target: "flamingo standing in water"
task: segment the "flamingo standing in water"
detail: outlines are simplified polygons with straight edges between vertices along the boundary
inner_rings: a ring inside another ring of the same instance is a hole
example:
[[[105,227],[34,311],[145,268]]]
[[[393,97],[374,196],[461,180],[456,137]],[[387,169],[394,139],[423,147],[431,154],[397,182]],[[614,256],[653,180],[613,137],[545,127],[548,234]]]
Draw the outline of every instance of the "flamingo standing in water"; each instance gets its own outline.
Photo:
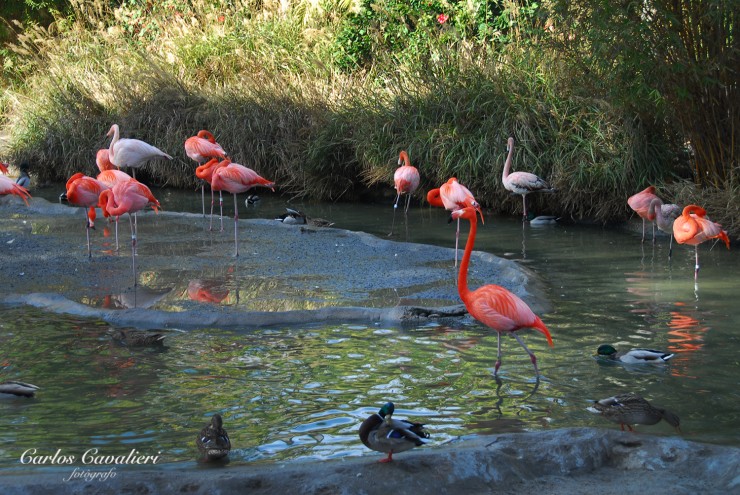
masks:
[[[129,168],[133,169],[133,177],[136,177],[135,170],[141,167],[148,161],[154,159],[163,159],[172,160],[171,156],[163,152],[157,148],[141,140],[135,139],[120,138],[119,125],[113,124],[106,136],[113,137],[109,146],[109,161],[119,168]]]
[[[184,145],[187,156],[201,165],[212,159],[217,158],[225,159],[227,154],[215,139],[212,133],[206,130],[200,130],[196,135],[186,139]],[[205,218],[204,184],[201,182],[202,204],[203,218]],[[220,194],[221,214],[223,217],[223,212],[222,208],[223,202]]]
[[[502,175],[502,182],[506,190],[522,196],[523,202],[523,222],[528,220],[526,205],[526,195],[533,192],[552,192],[553,188],[543,179],[532,173],[519,171],[510,173],[512,163],[514,148],[514,137],[508,137],[508,154],[505,163]]]
[[[461,185],[455,177],[452,177],[444,184],[439,188],[430,190],[427,194],[427,200],[432,206],[441,207],[453,212],[466,207],[473,207],[481,216],[481,220],[483,223],[483,214],[479,204],[475,199],[473,195],[465,186]],[[460,225],[458,217],[455,244],[455,267],[457,267],[457,258],[459,239]]]
[[[491,284],[480,287],[474,291],[470,291],[467,284],[467,273],[477,230],[477,215],[474,207],[466,207],[452,212],[452,217],[458,219],[466,219],[470,221],[470,229],[459,271],[458,280],[458,290],[460,297],[471,316],[497,332],[498,336],[498,352],[494,375],[496,375],[501,364],[501,333],[508,333],[516,339],[529,355],[535,370],[537,382],[539,382],[539,375],[535,353],[530,351],[516,332],[521,329],[532,328],[542,333],[546,336],[549,346],[553,346],[552,338],[547,328],[539,317],[535,315],[528,305],[517,296],[501,286]]]
[[[695,282],[698,278],[699,267],[698,254],[698,245],[710,239],[721,239],[726,245],[727,249],[730,249],[730,241],[725,230],[721,230],[721,225],[711,221],[706,216],[706,211],[702,208],[696,205],[688,205],[683,210],[682,214],[674,221],[673,228],[673,234],[679,244],[687,244],[695,246]]]
[[[96,155],[96,163],[100,172],[96,179],[106,185],[109,189],[114,187],[117,183],[127,181],[133,178],[128,174],[115,168],[114,164],[109,159],[109,149],[100,149]],[[118,225],[119,217],[115,216],[115,235],[116,251],[119,251]]]
[[[66,184],[66,191],[59,198],[60,202],[67,202],[72,205],[86,208],[86,231],[88,254],[91,259],[90,229],[94,229],[94,221],[96,217],[95,207],[98,203],[100,194],[109,187],[94,178],[78,173],[74,173],[68,180]]]
[[[212,222],[214,202],[214,191],[211,184],[213,172],[218,168],[226,166],[232,162],[227,158],[219,162],[219,159],[213,158],[206,163],[198,166],[195,171],[196,177],[206,182],[208,182],[211,189],[211,201],[210,222],[209,231],[212,230]],[[222,206],[223,204],[221,191],[219,191],[221,210],[221,231],[223,231],[223,213]]]
[[[644,190],[629,197],[627,201],[630,208],[638,214],[642,219],[642,241],[644,244],[645,236],[645,220],[651,220],[648,215],[651,202],[656,199],[659,199],[655,193],[657,189],[653,186],[649,186]],[[653,242],[655,242],[655,226],[653,223]]]
[[[137,286],[136,265],[135,263],[137,239],[132,218],[132,215],[148,206],[153,208],[157,213],[160,206],[159,202],[152,194],[148,187],[134,179],[116,184],[112,189],[107,189],[100,194],[99,201],[99,205],[103,210],[105,216],[118,216],[128,213],[129,215],[132,239],[132,268],[134,276],[134,286]]]
[[[28,200],[31,196],[27,189],[17,184],[11,179],[4,175],[0,175],[0,195],[15,195],[21,198],[27,206],[29,205]]]
[[[237,194],[245,192],[253,187],[258,186],[267,187],[274,191],[274,182],[266,179],[258,175],[255,171],[237,163],[229,163],[227,166],[219,167],[212,173],[211,185],[212,189],[218,191],[226,190],[234,195],[235,215],[234,213],[235,233],[235,257],[239,257],[238,246],[238,215]]]
[[[405,213],[407,213],[410,205],[411,195],[415,192],[419,185],[420,177],[418,170],[410,164],[409,156],[405,150],[402,150],[399,155],[398,164],[399,165],[394,174],[394,183],[397,194],[396,200],[394,204],[394,210],[396,209],[401,195],[407,194],[407,199],[405,209]]]
[[[675,220],[681,213],[681,208],[675,204],[664,204],[659,198],[655,198],[650,203],[647,216],[648,220],[652,221],[657,225],[658,229],[666,233],[670,236],[669,247],[669,260],[672,256],[673,225]]]

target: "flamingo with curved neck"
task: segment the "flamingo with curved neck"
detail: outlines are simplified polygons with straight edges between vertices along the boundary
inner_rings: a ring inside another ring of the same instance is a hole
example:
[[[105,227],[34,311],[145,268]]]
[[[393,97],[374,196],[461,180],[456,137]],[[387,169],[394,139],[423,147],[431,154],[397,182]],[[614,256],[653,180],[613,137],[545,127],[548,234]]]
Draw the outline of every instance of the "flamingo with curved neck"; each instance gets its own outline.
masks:
[[[118,124],[113,124],[107,134],[108,137],[113,137],[109,146],[109,161],[119,168],[126,167],[132,168],[134,178],[136,177],[135,170],[140,167],[149,160],[162,158],[172,161],[172,157],[155,147],[143,141],[136,139],[120,138],[120,132]]]
[[[643,190],[629,197],[627,201],[630,208],[642,218],[642,241],[644,244],[645,236],[645,220],[653,221],[648,216],[650,204],[654,199],[659,199],[655,193],[656,189],[654,186],[650,186]],[[653,223],[653,242],[655,242],[655,226]]]
[[[497,375],[501,362],[501,334],[507,333],[513,336],[529,355],[535,371],[537,381],[539,382],[539,375],[536,356],[525,344],[516,332],[522,329],[531,328],[543,333],[546,337],[549,345],[553,347],[553,342],[549,331],[540,318],[530,309],[528,305],[517,296],[503,287],[494,284],[484,285],[473,291],[468,288],[467,276],[468,269],[477,231],[477,219],[476,210],[472,207],[465,207],[452,213],[452,217],[458,219],[462,218],[470,221],[470,229],[458,276],[458,289],[459,295],[470,315],[480,322],[497,332],[498,342],[498,351],[494,374]]]
[[[528,220],[526,205],[526,195],[535,192],[553,192],[553,188],[543,179],[532,173],[519,171],[510,173],[513,158],[514,148],[514,137],[509,137],[507,143],[508,153],[502,174],[502,182],[505,188],[515,194],[521,195],[523,200],[523,222]]]
[[[399,153],[398,166],[394,174],[394,185],[397,192],[397,196],[394,205],[394,209],[396,209],[401,195],[407,194],[407,199],[405,209],[405,213],[407,213],[410,205],[411,195],[415,192],[419,185],[420,181],[420,175],[418,169],[410,164],[410,160],[407,152],[403,150]]]
[[[221,146],[216,140],[212,133],[206,130],[200,130],[196,136],[192,136],[185,140],[184,146],[187,156],[195,161],[200,165],[207,162],[212,159],[222,159],[227,158],[227,154]],[[205,217],[204,183],[201,183],[202,208],[203,218]],[[211,213],[211,229],[212,227],[212,211]],[[213,203],[213,191],[212,193],[212,205]],[[196,176],[198,176],[197,169],[196,170]]]
[[[136,273],[136,255],[137,241],[136,230],[132,218],[135,213],[149,206],[157,212],[160,205],[159,201],[155,198],[147,186],[139,182],[135,179],[116,184],[112,189],[107,189],[100,194],[98,203],[106,217],[111,216],[120,216],[126,213],[129,214],[132,242],[132,269],[134,277],[134,287],[138,284]]]

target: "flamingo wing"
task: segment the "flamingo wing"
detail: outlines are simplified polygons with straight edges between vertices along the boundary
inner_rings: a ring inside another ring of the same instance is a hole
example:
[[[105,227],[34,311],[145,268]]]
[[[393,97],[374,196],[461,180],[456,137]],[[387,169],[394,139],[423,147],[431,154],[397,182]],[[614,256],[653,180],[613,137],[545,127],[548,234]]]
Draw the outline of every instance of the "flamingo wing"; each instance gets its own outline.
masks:
[[[113,151],[110,155],[111,162],[118,167],[138,167],[147,161],[152,159],[163,158],[171,160],[171,156],[163,152],[157,148],[143,141],[136,139],[119,139],[110,147]]]
[[[186,153],[188,157],[200,163],[208,160],[212,158],[224,158],[228,155],[219,144],[197,136],[194,136],[187,139],[184,144]]]
[[[508,177],[505,185],[507,189],[517,194],[526,194],[532,192],[547,190],[551,189],[550,185],[543,179],[533,173],[525,172],[512,172]]]
[[[396,190],[400,194],[407,193],[411,194],[418,188],[420,181],[420,176],[418,170],[412,166],[402,166],[397,169],[394,174],[394,181]]]
[[[0,175],[0,194],[5,195],[15,195],[20,197],[28,207],[28,200],[31,196],[27,189],[17,184],[11,179],[3,175]]]

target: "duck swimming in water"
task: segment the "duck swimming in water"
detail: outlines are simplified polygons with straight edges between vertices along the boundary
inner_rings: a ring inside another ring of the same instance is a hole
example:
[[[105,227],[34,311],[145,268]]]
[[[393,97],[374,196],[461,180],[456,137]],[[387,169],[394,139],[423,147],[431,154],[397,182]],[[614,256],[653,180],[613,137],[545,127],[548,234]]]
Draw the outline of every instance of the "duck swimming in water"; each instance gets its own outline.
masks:
[[[34,397],[36,392],[40,388],[32,384],[18,381],[8,381],[0,383],[0,398],[5,397]]]
[[[223,427],[223,421],[220,414],[214,414],[211,419],[211,422],[201,430],[196,439],[196,444],[200,452],[206,460],[217,460],[227,456],[230,452],[231,446],[230,440],[226,431]]]
[[[612,345],[605,344],[598,347],[597,352],[598,356],[628,364],[664,364],[674,356],[674,354],[662,351],[638,348],[625,352],[618,352]]]

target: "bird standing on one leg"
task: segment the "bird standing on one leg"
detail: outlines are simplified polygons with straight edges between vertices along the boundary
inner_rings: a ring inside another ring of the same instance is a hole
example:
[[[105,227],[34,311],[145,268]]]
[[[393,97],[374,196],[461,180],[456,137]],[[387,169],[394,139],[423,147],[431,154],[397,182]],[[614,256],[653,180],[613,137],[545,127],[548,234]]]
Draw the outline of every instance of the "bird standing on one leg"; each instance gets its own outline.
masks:
[[[696,205],[688,205],[683,210],[682,214],[674,221],[673,228],[673,234],[679,244],[685,244],[694,245],[695,249],[695,280],[698,279],[699,266],[698,255],[698,245],[710,239],[720,239],[725,243],[728,250],[730,249],[730,241],[726,231],[721,229],[721,225],[711,221],[706,216],[706,211],[702,208]]]
[[[644,244],[645,236],[645,221],[650,220],[648,215],[651,202],[658,198],[655,194],[656,189],[654,186],[650,186],[643,190],[629,197],[627,201],[630,208],[642,218],[642,241]],[[653,222],[653,242],[655,242],[655,225]]]
[[[184,143],[184,146],[187,156],[195,161],[198,165],[202,165],[212,159],[223,159],[228,156],[219,143],[217,143],[213,134],[206,130],[200,130],[196,136],[189,137]],[[202,206],[203,218],[205,218],[204,183],[201,183]],[[212,207],[213,205],[213,192],[212,194]],[[196,171],[196,176],[200,178]]]
[[[543,179],[534,174],[527,172],[510,172],[513,157],[514,147],[514,137],[508,137],[508,154],[504,166],[502,177],[502,182],[506,190],[522,196],[523,202],[523,222],[528,220],[526,205],[526,195],[535,192],[552,192],[553,188]]]
[[[372,450],[389,454],[378,462],[384,463],[391,462],[393,454],[405,451],[426,444],[421,438],[429,438],[429,434],[424,428],[423,424],[400,420],[391,419],[394,412],[394,406],[393,402],[388,402],[376,413],[365,419],[359,428],[359,435],[363,444]]]

